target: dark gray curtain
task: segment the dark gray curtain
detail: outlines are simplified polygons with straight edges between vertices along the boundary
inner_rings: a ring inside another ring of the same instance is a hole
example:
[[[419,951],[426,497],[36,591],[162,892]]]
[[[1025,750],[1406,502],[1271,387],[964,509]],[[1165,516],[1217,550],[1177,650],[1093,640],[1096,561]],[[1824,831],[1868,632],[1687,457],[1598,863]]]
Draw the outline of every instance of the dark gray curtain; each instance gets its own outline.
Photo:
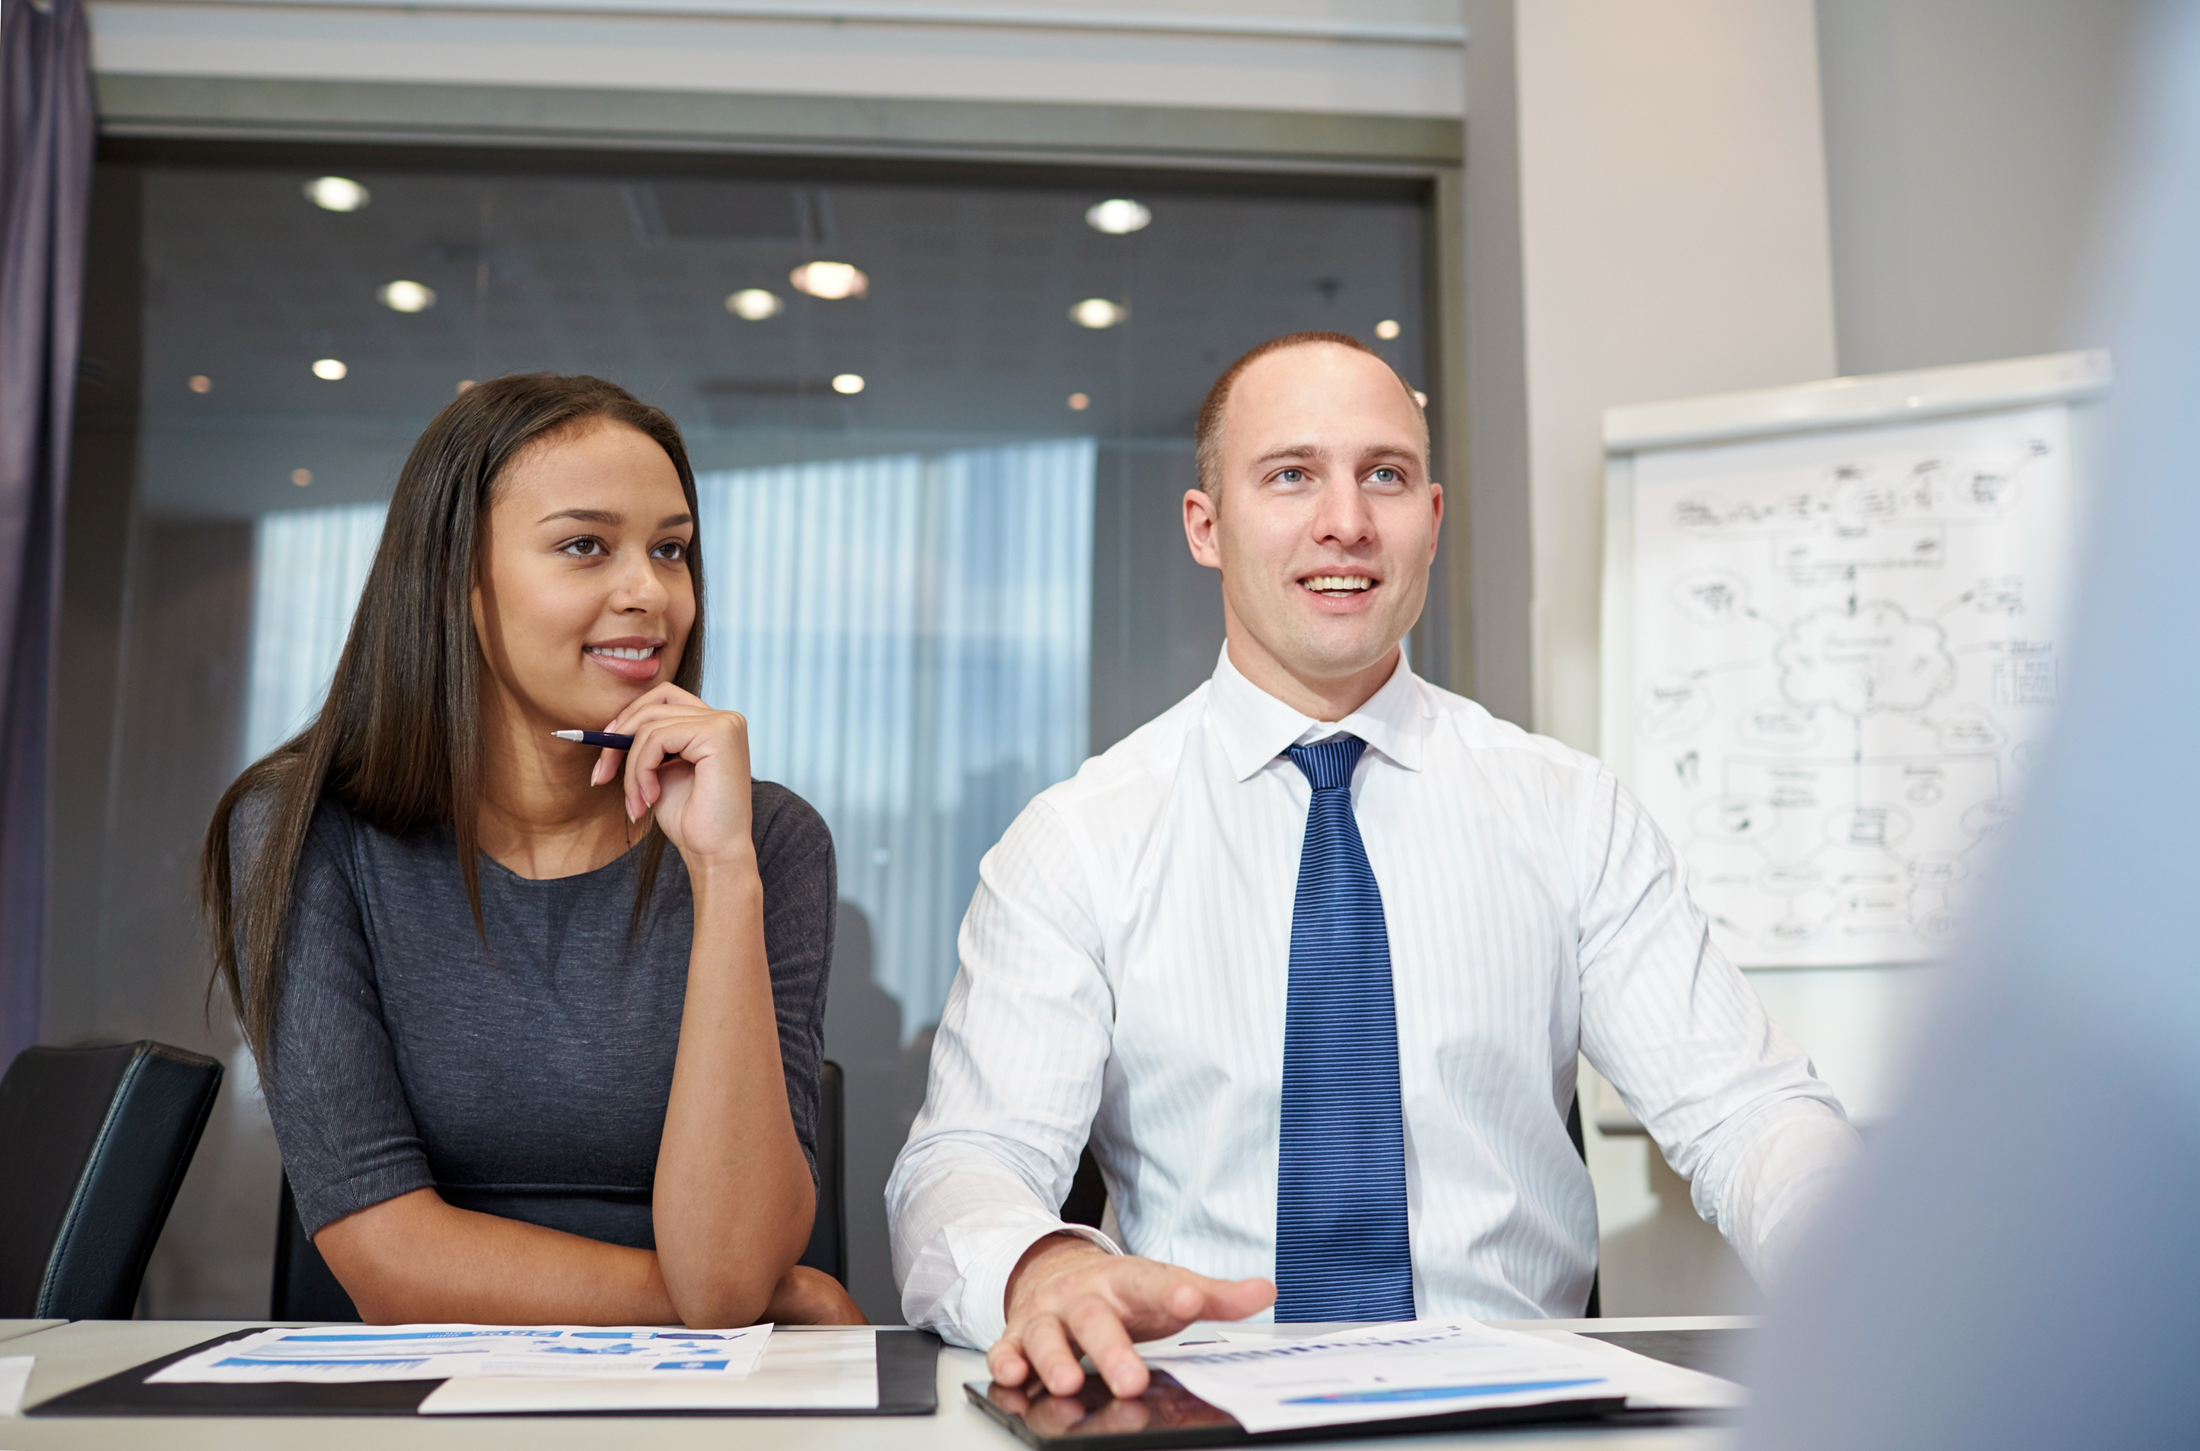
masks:
[[[39,1037],[50,819],[55,650],[65,494],[95,130],[87,25],[81,0],[0,0],[0,219],[0,547],[0,840],[0,1065]]]

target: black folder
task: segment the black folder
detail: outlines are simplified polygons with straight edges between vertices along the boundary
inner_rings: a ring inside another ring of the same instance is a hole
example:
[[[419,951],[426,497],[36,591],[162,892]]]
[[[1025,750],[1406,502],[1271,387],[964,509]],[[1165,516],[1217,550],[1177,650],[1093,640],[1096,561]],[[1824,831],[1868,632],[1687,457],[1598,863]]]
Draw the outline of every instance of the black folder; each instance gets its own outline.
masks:
[[[305,1416],[412,1415],[441,1380],[358,1382],[343,1384],[269,1383],[245,1384],[147,1384],[148,1376],[203,1349],[256,1332],[256,1327],[213,1338],[45,1401],[23,1412],[28,1416]],[[893,1327],[877,1328],[878,1406],[874,1409],[844,1410],[731,1409],[555,1413],[561,1415],[853,1416],[929,1415],[937,1410],[936,1361],[941,1341],[929,1332]]]

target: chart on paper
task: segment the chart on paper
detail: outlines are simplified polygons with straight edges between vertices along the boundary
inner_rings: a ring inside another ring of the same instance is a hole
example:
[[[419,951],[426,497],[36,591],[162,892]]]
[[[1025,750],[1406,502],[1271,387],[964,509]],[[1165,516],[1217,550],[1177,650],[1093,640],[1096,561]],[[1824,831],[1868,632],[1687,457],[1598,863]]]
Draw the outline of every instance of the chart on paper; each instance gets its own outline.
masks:
[[[2075,520],[2068,409],[2062,404],[1892,427],[1644,452],[1634,462],[1632,787],[1687,860],[1693,896],[1711,917],[1717,943],[1741,966],[1895,963],[1945,956],[2034,766],[2063,689],[2063,630]]]

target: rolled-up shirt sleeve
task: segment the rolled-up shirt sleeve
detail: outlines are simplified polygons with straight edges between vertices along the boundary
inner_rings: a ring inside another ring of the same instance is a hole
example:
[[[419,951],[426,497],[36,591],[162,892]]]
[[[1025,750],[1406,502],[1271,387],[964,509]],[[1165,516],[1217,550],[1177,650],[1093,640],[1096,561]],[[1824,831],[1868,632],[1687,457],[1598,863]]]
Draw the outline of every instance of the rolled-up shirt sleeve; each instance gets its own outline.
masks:
[[[886,1188],[895,1271],[908,1321],[964,1346],[989,1347],[1004,1330],[1006,1281],[1023,1252],[1048,1234],[1067,1232],[1119,1253],[1105,1236],[1059,1218],[1097,1107],[1110,1049],[1113,1005],[1089,874],[1058,812],[1043,799],[1030,804],[981,863],[979,884],[959,935],[960,967],[934,1041],[926,1101]]]
[[[1761,1284],[1776,1280],[1786,1250],[1854,1158],[1858,1142],[1838,1099],[1801,1048],[1772,1022],[1743,975],[1712,942],[1708,919],[1688,896],[1682,863],[1640,805],[1605,768],[1598,771],[1586,798],[1577,842],[1579,879],[1584,884],[1579,948],[1583,1051],[1645,1127],[1675,1171],[1689,1181],[1697,1212],[1721,1232]]]

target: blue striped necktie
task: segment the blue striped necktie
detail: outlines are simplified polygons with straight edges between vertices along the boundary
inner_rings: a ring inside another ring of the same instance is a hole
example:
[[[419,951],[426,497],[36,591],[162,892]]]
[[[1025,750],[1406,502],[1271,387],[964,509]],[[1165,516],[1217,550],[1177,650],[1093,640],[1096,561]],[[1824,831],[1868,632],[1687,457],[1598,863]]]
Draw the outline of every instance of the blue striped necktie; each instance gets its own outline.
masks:
[[[1279,1322],[1405,1320],[1415,1316],[1404,1161],[1400,1078],[1390,956],[1382,900],[1356,824],[1349,785],[1366,742],[1345,736],[1285,751],[1313,786],[1292,919],[1277,1208],[1275,1317]]]

